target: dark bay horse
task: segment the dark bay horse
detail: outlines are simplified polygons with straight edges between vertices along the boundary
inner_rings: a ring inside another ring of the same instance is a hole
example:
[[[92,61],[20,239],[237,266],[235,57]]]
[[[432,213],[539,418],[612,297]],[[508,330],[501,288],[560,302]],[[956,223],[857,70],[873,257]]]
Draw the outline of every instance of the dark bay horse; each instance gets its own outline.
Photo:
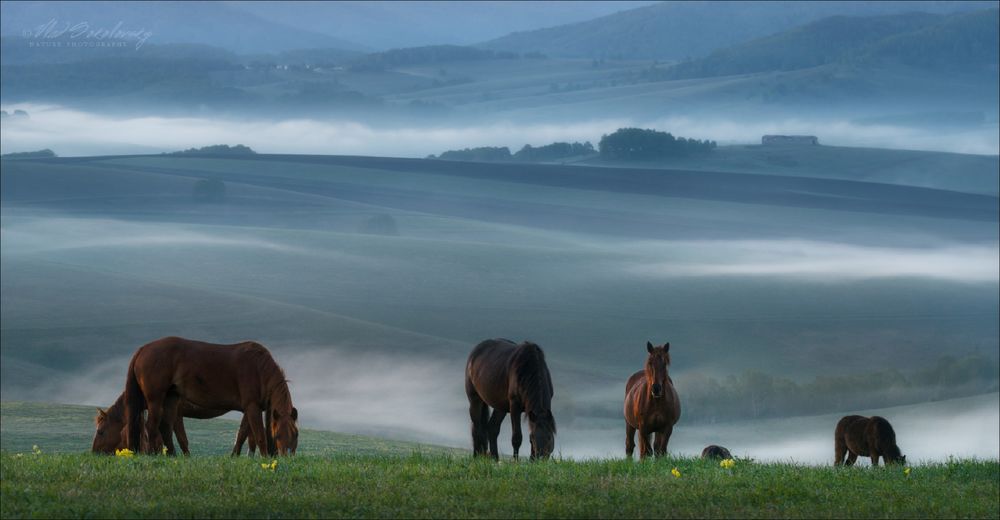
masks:
[[[504,338],[481,341],[472,351],[468,359],[465,374],[465,388],[469,400],[474,454],[485,456],[488,444],[490,455],[495,459],[500,458],[497,445],[500,426],[507,413],[511,414],[513,457],[517,458],[522,439],[521,426],[521,413],[527,413],[530,432],[531,459],[548,458],[553,450],[556,425],[551,409],[553,387],[542,349],[534,343],[526,342],[518,345]]]
[[[171,424],[163,418],[174,418],[182,400],[202,408],[215,411],[242,411],[248,423],[252,442],[264,454],[287,454],[296,452],[298,438],[297,417],[284,374],[265,347],[255,342],[220,345],[174,337],[166,337],[140,347],[130,360],[126,382],[124,405],[126,446],[134,451],[139,451],[142,431],[142,411],[147,411],[145,429],[149,442],[144,451],[156,453],[169,433]],[[267,431],[261,417],[262,412],[266,416]]]
[[[858,456],[871,456],[872,466],[877,466],[880,455],[886,464],[896,463],[901,464],[906,464],[906,457],[902,455],[896,443],[895,433],[888,420],[878,416],[866,417],[855,415],[843,417],[838,423],[835,430],[835,466],[843,465],[850,466],[854,464]],[[843,459],[847,456],[846,463]]]
[[[701,459],[713,459],[724,460],[733,458],[730,451],[724,447],[716,445],[709,445],[704,448],[701,454]]]
[[[105,410],[99,408],[95,421],[96,430],[92,446],[92,452],[109,454],[126,447],[125,437],[121,434],[125,426],[124,409],[124,392],[110,407]],[[183,420],[184,417],[200,419],[207,419],[216,418],[228,412],[224,410],[213,410],[202,408],[187,401],[181,401],[178,406],[177,415],[172,422],[172,431],[176,435],[181,451],[186,455],[190,455],[189,447]],[[243,443],[247,440],[250,430],[249,423],[244,415],[241,423],[232,454],[239,455],[242,450]],[[170,428],[164,428],[161,424],[161,435],[168,454],[174,454],[175,450],[170,434]],[[249,448],[251,455],[255,451],[256,445],[250,441]],[[165,416],[163,421],[170,425],[171,419]],[[148,437],[144,435],[141,442],[148,442]]]
[[[626,425],[626,455],[631,458],[635,447],[635,432],[639,431],[640,458],[646,458],[650,453],[650,435],[655,433],[654,451],[656,456],[664,455],[674,426],[680,417],[681,411],[680,401],[668,372],[670,364],[669,343],[656,347],[647,341],[648,355],[644,370],[633,373],[625,386],[624,413]]]

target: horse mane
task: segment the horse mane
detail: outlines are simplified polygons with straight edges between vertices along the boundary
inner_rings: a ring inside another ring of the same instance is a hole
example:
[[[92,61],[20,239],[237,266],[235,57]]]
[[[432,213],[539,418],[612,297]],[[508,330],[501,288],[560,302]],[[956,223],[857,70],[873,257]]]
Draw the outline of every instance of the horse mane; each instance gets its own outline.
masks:
[[[256,366],[261,377],[262,388],[265,390],[265,394],[270,402],[270,408],[282,411],[291,410],[292,402],[287,380],[284,372],[264,346],[252,341],[247,347],[248,357]]]
[[[123,391],[113,404],[104,411],[110,420],[116,420],[120,422],[124,422],[125,395]],[[102,414],[97,414],[95,417],[95,425],[97,424]]]
[[[550,374],[545,363],[544,354],[540,347],[534,343],[526,341],[516,348],[510,367],[514,373],[520,392],[522,400],[530,404],[533,410],[550,411],[553,392]]]

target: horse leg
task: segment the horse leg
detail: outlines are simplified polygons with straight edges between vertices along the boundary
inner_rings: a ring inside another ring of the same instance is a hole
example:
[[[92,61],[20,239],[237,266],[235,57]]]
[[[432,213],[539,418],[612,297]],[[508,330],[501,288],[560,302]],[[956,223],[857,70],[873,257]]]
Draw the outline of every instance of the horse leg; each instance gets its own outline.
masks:
[[[877,467],[879,464],[879,452],[874,450],[871,450],[869,455],[871,459],[873,467]]]
[[[835,437],[835,458],[834,465],[837,466],[843,465],[847,452],[847,448],[846,443],[842,437],[839,435]]]
[[[664,430],[657,432],[655,437],[654,452],[657,457],[665,456],[669,439],[672,433],[672,426],[667,426]]]
[[[491,455],[495,460],[499,460],[498,439],[501,424],[508,413],[498,409],[494,409],[488,424],[489,446]]]
[[[474,455],[485,455],[487,451],[487,424],[489,415],[489,411],[485,403],[470,386],[467,381],[467,391],[469,402],[469,410],[471,422],[471,431]]]
[[[144,452],[148,454],[157,454],[162,444],[163,440],[160,431],[160,426],[163,419],[163,403],[158,400],[147,399],[147,417],[145,430],[148,438],[148,441],[145,447]]]
[[[246,414],[244,414],[241,420],[237,435],[232,451],[232,456],[240,456],[242,449],[242,447],[250,432],[250,428],[248,418]],[[249,444],[251,448],[253,445],[252,441]]]
[[[650,432],[640,428],[639,431],[639,438],[640,460],[647,458],[650,454]]]
[[[857,460],[858,456],[855,452],[850,452],[848,456],[846,463],[845,461],[845,466],[853,466]]]
[[[177,438],[178,443],[181,450],[184,455],[188,456],[190,455],[188,439],[186,435],[186,432],[184,424],[183,417],[178,413],[174,422],[174,433]]]
[[[175,423],[180,417],[180,401],[179,396],[175,393],[171,392],[165,397],[163,407],[163,415],[160,423],[159,428],[163,443],[167,450],[167,454],[172,456],[176,454],[172,438]]]
[[[270,408],[264,411],[265,423],[265,432],[266,444],[268,456],[276,456],[277,454],[276,446],[273,439],[272,429],[272,421]],[[260,454],[264,453],[263,448]]]
[[[510,411],[511,417],[512,440],[513,456],[514,460],[518,459],[518,454],[523,438],[521,428],[521,411],[519,406],[512,406]]]
[[[262,411],[256,403],[252,403],[244,406],[244,412],[249,421],[253,441],[259,450],[261,457],[267,453],[267,447],[265,431],[265,426],[262,420]]]
[[[631,459],[633,456],[635,445],[635,440],[636,428],[626,422],[626,440],[625,444],[626,456]]]

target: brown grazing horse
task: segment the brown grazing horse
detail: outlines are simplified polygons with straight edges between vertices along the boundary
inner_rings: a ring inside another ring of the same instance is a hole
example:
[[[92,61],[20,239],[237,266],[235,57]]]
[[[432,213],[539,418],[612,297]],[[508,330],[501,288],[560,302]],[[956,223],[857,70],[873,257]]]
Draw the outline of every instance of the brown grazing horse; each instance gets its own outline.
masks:
[[[835,430],[835,466],[843,465],[850,466],[854,464],[858,456],[870,456],[873,466],[877,466],[880,455],[886,464],[896,463],[901,464],[906,464],[906,457],[902,455],[896,443],[895,432],[887,420],[879,416],[866,417],[855,415],[843,417],[838,423]],[[846,462],[843,460],[848,455]]]
[[[724,447],[716,445],[709,445],[702,450],[701,457],[703,459],[717,459],[724,460],[733,458],[729,450]]]
[[[99,408],[95,420],[96,431],[92,446],[92,452],[109,454],[126,447],[125,438],[122,434],[125,425],[124,412],[124,392],[107,410]],[[226,411],[205,409],[186,401],[181,401],[178,408],[178,414],[173,423],[173,432],[176,436],[181,450],[186,456],[190,454],[183,418],[211,419],[223,415]],[[232,454],[239,455],[242,450],[242,446],[249,434],[249,423],[245,416],[241,422]],[[163,440],[169,454],[174,454],[175,450],[169,433]],[[252,441],[248,446],[251,454],[255,452],[256,446]],[[148,436],[143,435],[140,443],[148,443]],[[164,416],[164,420],[169,424],[169,419]]]
[[[624,413],[626,425],[626,455],[631,458],[635,447],[634,437],[638,429],[639,435],[640,458],[646,458],[650,453],[650,435],[655,433],[655,456],[664,456],[673,428],[681,414],[680,402],[668,372],[670,363],[669,342],[657,348],[647,341],[648,356],[644,370],[633,373],[626,385],[624,404]]]
[[[179,403],[184,400],[207,410],[242,411],[249,424],[252,441],[263,454],[287,454],[296,452],[298,438],[297,417],[284,374],[265,347],[255,342],[221,345],[167,336],[140,347],[130,361],[126,381],[124,415],[127,447],[135,451],[139,450],[142,430],[142,411],[147,410],[145,429],[149,442],[144,451],[155,453],[169,435],[171,423],[167,420],[176,416]],[[273,443],[273,450],[261,418],[262,412],[266,417]]]
[[[553,451],[556,425],[551,409],[553,387],[542,349],[534,343],[526,342],[519,345],[505,339],[495,339],[482,341],[472,351],[468,359],[465,374],[465,385],[470,407],[474,455],[485,455],[489,444],[489,453],[495,459],[500,458],[497,445],[500,426],[507,413],[511,414],[513,457],[517,458],[522,439],[521,426],[521,413],[527,413],[530,432],[531,459],[548,458]],[[489,407],[493,410],[491,417]]]

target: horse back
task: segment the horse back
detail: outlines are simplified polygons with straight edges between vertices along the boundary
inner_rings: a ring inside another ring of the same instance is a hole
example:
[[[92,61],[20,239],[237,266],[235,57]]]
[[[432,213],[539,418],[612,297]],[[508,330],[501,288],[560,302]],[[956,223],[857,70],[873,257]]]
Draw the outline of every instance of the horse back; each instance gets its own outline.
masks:
[[[874,447],[883,455],[898,455],[898,450],[895,433],[890,423],[885,418],[878,416],[873,416],[870,419],[866,428],[866,435],[869,445]]]
[[[473,389],[480,398],[490,407],[506,411],[509,410],[510,376],[511,361],[517,345],[509,340],[501,339],[489,339],[481,342],[473,349],[469,356],[466,367],[466,375],[467,387]]]
[[[280,372],[266,348],[256,342],[245,342],[233,344],[216,344],[176,337],[165,337],[141,347],[135,358],[135,369],[143,383],[144,391],[165,392],[172,390],[179,394],[194,413],[204,414],[211,410],[241,410],[243,402],[249,397],[254,401],[261,401],[262,385],[267,374],[276,370]]]
[[[861,455],[865,455],[869,454],[868,429],[870,418],[857,415],[844,416],[838,423],[835,432],[835,439],[840,440],[851,452]]]

